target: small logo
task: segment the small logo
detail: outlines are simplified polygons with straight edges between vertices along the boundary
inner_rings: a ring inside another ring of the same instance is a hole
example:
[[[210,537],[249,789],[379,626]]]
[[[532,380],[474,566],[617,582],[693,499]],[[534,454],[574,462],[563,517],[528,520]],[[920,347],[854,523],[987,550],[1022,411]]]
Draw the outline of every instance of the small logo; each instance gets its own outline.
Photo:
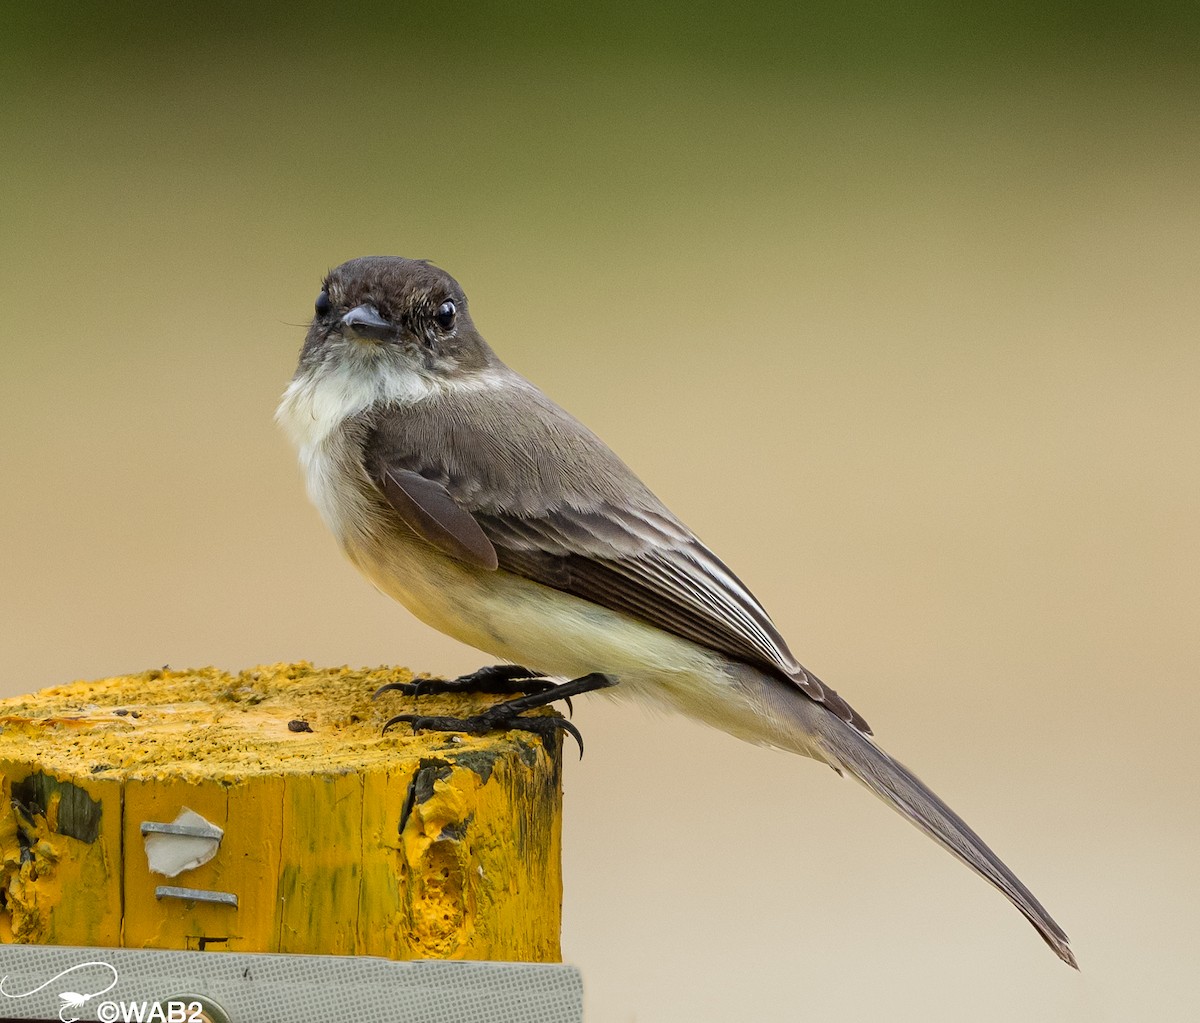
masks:
[[[173,999],[162,1001],[119,1002],[108,1000],[102,1001],[96,1006],[97,1017],[100,1023],[213,1023],[214,1019],[227,1023],[227,1017],[211,1015],[205,1011],[205,1005],[198,997],[189,1000]]]
[[[59,1019],[64,1023],[76,1023],[81,1017],[76,1013],[91,999],[108,992],[116,985],[118,978],[117,971],[111,964],[97,961],[80,963],[61,972],[37,987],[22,993],[12,993],[5,988],[9,979],[7,975],[0,979],[0,994],[11,999],[19,999],[28,997],[41,991],[70,974],[93,967],[98,967],[111,972],[111,980],[102,988],[84,993],[71,990],[62,990],[57,993],[63,1004],[59,1007]]]

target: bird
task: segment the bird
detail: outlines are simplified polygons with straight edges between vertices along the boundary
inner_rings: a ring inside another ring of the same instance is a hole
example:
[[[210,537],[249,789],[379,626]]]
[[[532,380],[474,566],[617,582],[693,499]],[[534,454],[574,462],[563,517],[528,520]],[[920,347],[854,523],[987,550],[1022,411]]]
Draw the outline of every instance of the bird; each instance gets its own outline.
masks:
[[[331,269],[321,284],[296,371],[278,407],[277,420],[296,446],[310,498],[351,562],[376,586],[432,628],[507,662],[452,682],[493,692],[527,692],[470,719],[397,715],[417,727],[478,731],[493,728],[554,729],[559,718],[522,713],[557,699],[604,688],[677,711],[752,743],[801,754],[851,776],[995,887],[1024,915],[1059,958],[1078,969],[1068,937],[1025,885],[964,821],[908,769],[878,746],[866,721],[845,699],[797,660],[768,614],[744,583],[596,435],[500,359],[475,327],[463,289],[451,275],[426,260],[367,255]]]

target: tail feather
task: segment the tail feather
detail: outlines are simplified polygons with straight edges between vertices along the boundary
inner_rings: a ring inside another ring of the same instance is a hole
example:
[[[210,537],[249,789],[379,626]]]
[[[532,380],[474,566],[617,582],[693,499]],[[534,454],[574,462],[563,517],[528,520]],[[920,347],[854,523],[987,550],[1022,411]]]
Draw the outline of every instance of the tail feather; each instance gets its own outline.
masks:
[[[963,820],[902,764],[893,759],[864,735],[832,714],[825,714],[818,741],[833,765],[847,770],[867,788],[1002,892],[1030,922],[1057,956],[1077,970],[1077,961],[1069,945],[1067,935],[1019,879]]]

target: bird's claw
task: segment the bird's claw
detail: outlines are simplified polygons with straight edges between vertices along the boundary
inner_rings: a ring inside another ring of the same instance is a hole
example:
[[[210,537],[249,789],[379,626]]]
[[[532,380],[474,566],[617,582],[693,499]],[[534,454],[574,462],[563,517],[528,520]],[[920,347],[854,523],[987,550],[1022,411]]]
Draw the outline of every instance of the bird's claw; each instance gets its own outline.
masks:
[[[415,713],[406,713],[397,715],[388,720],[383,727],[384,733],[397,724],[410,723],[414,735],[421,731],[461,732],[476,735],[497,731],[525,731],[538,735],[544,742],[554,737],[559,730],[571,735],[578,747],[581,760],[583,753],[583,740],[580,731],[573,723],[558,715],[529,717],[509,711],[497,713],[505,704],[500,704],[480,714],[466,718],[424,715]]]
[[[504,665],[488,669],[454,680],[421,680],[415,683],[391,683],[378,691],[398,690],[415,696],[413,687],[420,688],[426,681],[450,687],[439,691],[461,691],[463,687],[457,684],[466,680],[491,686],[527,685],[531,681],[539,683],[535,691],[498,703],[475,715],[468,717],[433,716],[415,713],[405,713],[394,716],[384,726],[384,733],[398,723],[410,723],[414,733],[421,730],[456,731],[472,734],[482,734],[492,731],[522,730],[540,735],[545,741],[556,736],[560,730],[572,736],[583,755],[583,737],[575,725],[561,716],[527,716],[524,712],[564,700],[570,709],[570,696],[616,685],[616,677],[595,672],[557,685],[518,666]],[[483,691],[507,691],[503,688]]]
[[[556,684],[544,676],[518,665],[495,665],[483,667],[474,672],[451,679],[433,678],[422,678],[407,682],[394,682],[383,685],[372,696],[377,699],[383,693],[393,691],[413,697],[451,693],[481,693],[499,695],[535,694],[549,692],[556,688]]]

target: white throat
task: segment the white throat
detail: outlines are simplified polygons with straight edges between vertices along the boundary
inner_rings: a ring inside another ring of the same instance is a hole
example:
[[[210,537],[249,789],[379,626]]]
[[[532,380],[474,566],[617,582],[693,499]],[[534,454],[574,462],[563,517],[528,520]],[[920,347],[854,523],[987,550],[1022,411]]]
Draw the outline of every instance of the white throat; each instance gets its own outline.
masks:
[[[464,377],[434,374],[421,367],[400,366],[383,361],[373,349],[300,371],[285,391],[275,417],[297,448],[310,497],[335,535],[345,539],[353,525],[366,520],[345,504],[359,499],[354,477],[362,475],[361,453],[343,428],[348,421],[377,403],[400,409],[448,392],[486,389],[502,385],[503,368],[492,368]]]
[[[319,447],[348,419],[359,414],[377,402],[403,406],[423,400],[439,392],[445,385],[442,381],[416,368],[400,368],[385,364],[368,351],[360,358],[345,358],[298,373],[286,390],[276,413],[276,419],[299,449],[303,458],[307,449]]]
[[[286,389],[276,413],[276,419],[300,450],[320,445],[332,435],[342,423],[377,403],[400,409],[446,393],[491,389],[504,383],[504,367],[496,366],[464,376],[430,370],[423,366],[399,365],[384,358],[377,348],[346,351],[345,357],[299,372]]]

